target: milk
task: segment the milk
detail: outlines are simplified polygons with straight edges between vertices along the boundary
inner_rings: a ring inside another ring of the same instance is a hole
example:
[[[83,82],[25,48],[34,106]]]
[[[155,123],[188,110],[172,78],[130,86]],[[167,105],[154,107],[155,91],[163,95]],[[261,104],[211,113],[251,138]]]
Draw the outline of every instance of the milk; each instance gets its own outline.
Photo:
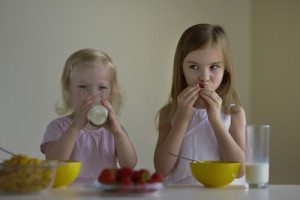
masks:
[[[246,182],[250,184],[261,184],[268,183],[269,179],[269,164],[267,163],[246,163]]]
[[[94,105],[96,106],[92,107],[88,113],[87,117],[89,121],[93,126],[97,127],[101,127],[106,121],[108,116],[108,112],[107,108],[101,105]]]

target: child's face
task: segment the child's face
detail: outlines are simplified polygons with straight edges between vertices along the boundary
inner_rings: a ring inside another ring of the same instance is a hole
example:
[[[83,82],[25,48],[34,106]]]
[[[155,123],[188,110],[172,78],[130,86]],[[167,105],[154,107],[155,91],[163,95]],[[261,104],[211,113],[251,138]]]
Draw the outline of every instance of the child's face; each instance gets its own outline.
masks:
[[[71,105],[72,105],[75,111],[78,110],[83,100],[87,97],[92,95],[99,96],[103,99],[109,100],[111,89],[110,81],[111,77],[111,73],[108,67],[102,62],[98,61],[99,62],[93,62],[81,63],[74,66],[70,74],[70,89],[69,87]]]
[[[215,91],[220,85],[222,81],[225,67],[224,64],[224,60],[222,55],[220,51],[214,46],[209,45],[205,47],[191,52],[184,58],[183,63],[183,71],[186,82],[188,86],[194,86],[200,83],[206,87],[210,88],[210,89]]]

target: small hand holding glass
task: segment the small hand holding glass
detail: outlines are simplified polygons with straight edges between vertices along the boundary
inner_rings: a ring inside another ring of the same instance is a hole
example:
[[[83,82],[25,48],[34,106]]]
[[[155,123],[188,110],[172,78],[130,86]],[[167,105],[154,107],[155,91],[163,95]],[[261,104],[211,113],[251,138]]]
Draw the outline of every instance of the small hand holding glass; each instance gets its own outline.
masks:
[[[109,101],[105,100],[102,100],[102,104],[107,108],[108,112],[108,118],[106,124],[105,122],[104,128],[105,128],[111,132],[112,134],[119,133],[123,131],[123,129],[121,125],[118,117],[115,113],[113,108]]]
[[[93,105],[95,101],[95,96],[88,96],[90,97],[86,97],[82,102],[80,106],[77,110],[75,110],[73,118],[73,122],[74,126],[79,128],[80,129],[84,128],[87,124],[88,122],[87,118],[87,114]]]

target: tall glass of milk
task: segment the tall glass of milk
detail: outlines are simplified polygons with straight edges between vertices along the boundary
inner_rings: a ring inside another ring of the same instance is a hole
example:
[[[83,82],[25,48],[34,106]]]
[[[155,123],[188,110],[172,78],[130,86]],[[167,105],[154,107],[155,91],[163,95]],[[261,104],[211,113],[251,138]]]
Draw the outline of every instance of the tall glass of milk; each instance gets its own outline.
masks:
[[[246,187],[251,188],[264,188],[268,186],[269,178],[269,139],[270,125],[246,125],[245,129],[246,143],[245,147],[246,163]]]

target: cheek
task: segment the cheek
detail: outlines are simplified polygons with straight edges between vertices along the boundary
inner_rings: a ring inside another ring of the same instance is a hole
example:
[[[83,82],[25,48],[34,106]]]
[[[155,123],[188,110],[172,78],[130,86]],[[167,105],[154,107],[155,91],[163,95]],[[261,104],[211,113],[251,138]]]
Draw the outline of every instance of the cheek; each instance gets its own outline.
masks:
[[[186,82],[188,86],[192,86],[196,84],[197,84],[197,76],[196,78],[195,74],[186,72],[184,72],[184,77]]]
[[[103,98],[106,100],[109,100],[110,99],[111,91],[112,90],[108,90],[103,94]]]
[[[71,105],[75,108],[75,107],[79,107],[78,106],[82,100],[82,99],[79,92],[75,90],[71,90],[70,93],[70,101]]]
[[[223,76],[223,74],[218,74],[213,77],[214,78],[214,82],[216,87],[219,87],[222,82]]]

